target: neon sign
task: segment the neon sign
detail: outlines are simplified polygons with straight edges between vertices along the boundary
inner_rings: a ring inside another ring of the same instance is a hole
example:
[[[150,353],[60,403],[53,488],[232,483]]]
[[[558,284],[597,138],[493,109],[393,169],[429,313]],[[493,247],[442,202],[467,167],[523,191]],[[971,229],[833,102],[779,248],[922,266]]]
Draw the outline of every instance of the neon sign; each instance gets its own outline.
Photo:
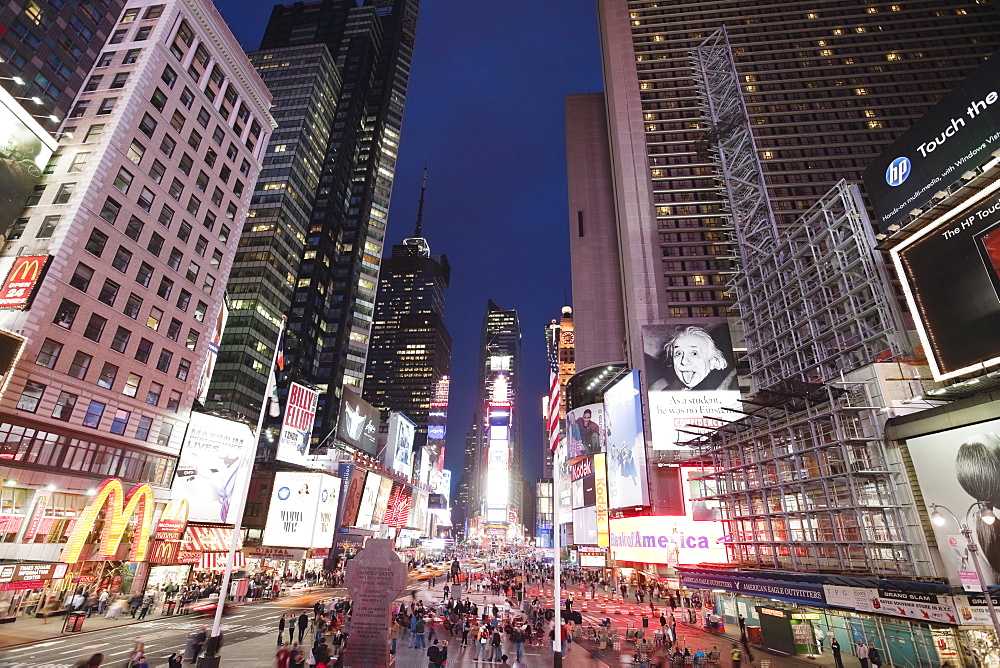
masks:
[[[98,488],[94,499],[83,511],[76,522],[62,554],[62,562],[67,563],[78,563],[88,536],[94,527],[100,513],[107,506],[102,534],[100,539],[98,560],[114,560],[131,516],[138,510],[136,530],[129,554],[129,561],[137,562],[146,559],[154,503],[153,492],[149,484],[135,485],[126,497],[121,479],[110,478],[103,481]]]

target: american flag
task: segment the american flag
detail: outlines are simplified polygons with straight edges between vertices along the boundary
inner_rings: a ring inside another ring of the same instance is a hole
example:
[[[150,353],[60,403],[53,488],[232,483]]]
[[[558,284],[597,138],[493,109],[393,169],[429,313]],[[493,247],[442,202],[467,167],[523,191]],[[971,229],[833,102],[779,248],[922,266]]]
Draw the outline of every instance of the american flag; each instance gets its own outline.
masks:
[[[558,446],[560,435],[560,420],[561,390],[557,352],[557,346],[553,344],[548,346],[548,356],[550,368],[550,385],[548,399],[548,412],[547,425],[550,451],[555,452]]]

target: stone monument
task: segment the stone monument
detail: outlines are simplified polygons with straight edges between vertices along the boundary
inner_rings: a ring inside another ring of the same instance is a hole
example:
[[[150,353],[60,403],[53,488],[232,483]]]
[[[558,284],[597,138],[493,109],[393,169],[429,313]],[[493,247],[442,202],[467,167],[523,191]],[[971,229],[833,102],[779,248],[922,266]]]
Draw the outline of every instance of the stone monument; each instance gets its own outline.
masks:
[[[353,601],[353,607],[344,664],[345,668],[380,668],[389,665],[389,641],[391,630],[391,605],[404,589],[406,582],[406,567],[394,551],[392,540],[369,538],[360,552],[346,564],[345,585]]]

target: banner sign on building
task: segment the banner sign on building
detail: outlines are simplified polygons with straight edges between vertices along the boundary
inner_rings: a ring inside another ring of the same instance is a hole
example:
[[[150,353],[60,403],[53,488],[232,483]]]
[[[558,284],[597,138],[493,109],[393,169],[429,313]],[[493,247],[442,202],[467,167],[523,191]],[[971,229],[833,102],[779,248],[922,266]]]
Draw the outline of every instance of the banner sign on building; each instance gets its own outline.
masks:
[[[288,393],[276,456],[277,460],[307,466],[310,444],[320,392],[308,388],[295,382],[290,382]]]
[[[268,514],[263,536],[263,544],[269,547],[297,548],[328,547],[332,543],[333,531],[333,520],[339,498],[339,479],[326,473],[296,472],[276,472],[274,480]]]
[[[362,529],[366,529],[370,528],[372,518],[381,486],[383,477],[369,471],[362,495],[356,520],[354,526]]]
[[[412,476],[414,455],[413,449],[416,430],[416,424],[399,412],[392,412],[390,416],[385,461],[390,468],[408,479]]]
[[[600,453],[593,456],[595,475],[595,505],[597,525],[597,544],[603,547],[610,546],[609,523],[608,485],[606,467],[606,454]]]
[[[185,440],[180,456],[172,488],[174,498],[188,500],[189,520],[203,522],[227,522],[232,511],[244,502],[245,477],[249,475],[252,462],[251,452],[256,448],[257,440],[249,426],[243,423],[199,413],[192,413]]]
[[[994,55],[959,84],[865,169],[863,177],[866,191],[875,211],[879,229],[885,233],[890,225],[905,223],[912,210],[923,208],[939,191],[944,190],[967,172],[986,162],[1000,145],[1000,109],[996,73],[1000,63],[1000,57]]]
[[[567,431],[567,456],[569,460],[584,456],[605,452],[605,431],[604,408],[603,403],[596,403],[575,408],[567,413],[566,419]]]
[[[1000,329],[1000,198],[995,194],[979,202],[941,218],[892,249],[891,253],[934,378],[938,382],[1000,364],[1000,337],[988,335]]]
[[[94,496],[78,517],[62,552],[61,561],[65,563],[76,563],[81,560],[83,550],[101,512],[104,512],[103,529],[100,536],[97,554],[85,560],[91,561],[104,560],[115,560],[126,529],[134,518],[135,526],[128,560],[134,562],[145,561],[151,532],[154,497],[150,484],[135,485],[126,496],[122,481],[116,478],[108,478],[99,485]]]
[[[48,267],[50,256],[46,255],[16,256],[0,290],[0,309],[8,309],[27,310],[42,279]]]
[[[609,508],[614,509],[632,506],[645,506],[649,504],[646,464],[646,452],[638,371],[632,370],[621,380],[606,391],[604,397],[608,470]]]
[[[377,454],[377,440],[380,418],[379,411],[370,404],[362,399],[352,388],[344,386],[341,399],[340,410],[337,428],[337,438],[346,443],[373,456]]]
[[[715,429],[725,423],[718,419],[726,414],[722,407],[734,405],[740,401],[731,336],[727,323],[700,323],[644,326],[642,330],[653,450],[677,450],[686,448],[678,443],[692,439],[691,431]]]
[[[681,585],[691,588],[723,589],[727,591],[761,597],[822,606],[826,603],[824,595],[823,585],[810,583],[792,582],[743,577],[724,574],[715,574],[693,573],[682,570]]]
[[[610,520],[610,540],[612,555],[616,560],[675,565],[682,564],[690,565],[702,563],[728,563],[728,556],[724,541],[724,525],[720,522],[695,522],[684,516],[638,516]]]

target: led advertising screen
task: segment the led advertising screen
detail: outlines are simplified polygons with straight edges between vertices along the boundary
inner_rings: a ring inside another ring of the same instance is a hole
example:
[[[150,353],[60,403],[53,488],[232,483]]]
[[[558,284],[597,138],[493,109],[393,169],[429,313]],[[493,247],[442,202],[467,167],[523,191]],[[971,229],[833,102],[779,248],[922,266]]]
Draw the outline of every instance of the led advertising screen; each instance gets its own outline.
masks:
[[[279,460],[304,466],[308,465],[309,449],[318,402],[319,392],[308,388],[295,382],[290,382],[288,393],[276,456]]]
[[[409,518],[411,503],[411,493],[409,488],[398,482],[394,482],[390,495],[389,501],[386,512],[385,524],[391,527],[400,528],[406,526]]]
[[[595,504],[597,527],[597,545],[606,547],[609,545],[609,530],[608,526],[609,516],[608,486],[605,454],[597,454],[593,456],[595,473]]]
[[[573,512],[573,526],[574,538],[577,545],[597,545],[597,525],[596,514],[593,507],[576,509]]]
[[[511,409],[510,404],[505,402],[491,402],[489,408],[486,493],[486,503],[489,517],[496,517],[498,521],[506,521],[510,480],[510,439]],[[502,509],[504,513],[498,513]]]
[[[373,513],[371,523],[372,527],[385,523],[385,517],[393,484],[393,482],[390,478],[382,477],[380,486],[375,505],[375,509]]]
[[[638,371],[634,370],[606,391],[604,397],[608,471],[608,486],[609,508],[614,509],[632,506],[644,506],[649,504],[646,464],[646,454]]]
[[[412,491],[412,495],[410,519],[408,526],[422,533],[427,531],[427,523],[429,496],[427,492],[414,488]]]
[[[247,424],[198,413],[192,413],[191,418],[180,455],[172,487],[172,498],[187,499],[190,521],[211,522],[228,522],[232,511],[245,501],[241,494],[245,487],[245,477],[249,475],[252,462],[252,451],[256,449],[257,440]]]
[[[380,419],[378,410],[362,399],[353,388],[345,386],[341,400],[337,431],[337,438],[342,441],[373,456],[377,454],[377,449],[376,445]]]
[[[723,407],[737,404],[740,399],[735,366],[735,357],[727,323],[694,323],[675,325],[652,325],[642,327],[652,442],[652,450],[670,450],[687,449],[677,443],[692,438],[687,432],[716,428],[724,423],[716,419],[725,415]]]
[[[729,563],[724,541],[724,528],[722,522],[696,522],[685,516],[638,516],[610,520],[610,540],[612,556],[616,560],[675,565],[680,564]]]
[[[26,201],[57,145],[55,141],[10,94],[0,88],[0,234],[5,234],[18,216],[22,213]]]
[[[211,338],[208,343],[208,349],[206,355],[204,368],[200,376],[198,395],[198,401],[204,404],[208,398],[207,394],[213,374],[219,351],[223,334],[228,320],[229,312],[227,300],[223,298],[213,329]]]
[[[604,413],[603,403],[596,403],[575,408],[567,413],[567,418],[566,422],[568,434],[567,445],[568,451],[567,455],[570,460],[606,451],[605,450]]]
[[[346,527],[355,526],[359,526],[356,521],[358,517],[358,512],[361,504],[361,500],[364,492],[366,479],[368,472],[353,466],[347,486],[344,502],[344,509],[341,521],[341,526]]]
[[[263,539],[264,545],[271,547],[329,547],[332,543],[334,518],[339,497],[339,478],[323,473],[295,472],[276,472]]]
[[[389,421],[386,460],[391,469],[407,478],[412,475],[414,454],[413,449],[416,424],[400,413],[392,411]]]
[[[359,528],[365,529],[370,527],[378,496],[381,487],[382,477],[376,474],[369,472],[366,480],[357,515],[355,526]]]
[[[1000,107],[995,73],[1000,64],[1000,56],[994,55],[958,85],[867,167],[863,176],[866,191],[875,211],[879,229],[885,233],[890,225],[904,223],[914,209],[922,208],[939,192],[959,179],[966,171],[973,170],[990,158],[993,151],[1000,147]]]
[[[992,420],[906,440],[922,496],[931,514],[930,503],[936,503],[945,506],[964,520],[963,512],[979,500],[994,508],[1000,499],[1000,438],[1000,420]],[[950,545],[950,537],[960,533],[960,528],[951,516],[942,511],[946,519],[942,526],[931,525],[951,584],[958,585],[975,576],[973,564],[965,553],[965,539],[961,538],[957,546],[960,552]],[[986,578],[991,583],[1000,581],[1000,534],[996,529],[974,520],[973,535],[981,549],[979,553]]]
[[[891,254],[902,283],[910,311],[914,314],[918,333],[935,380],[941,381],[1000,364],[1000,337],[993,334],[1000,329],[1000,197],[993,194],[935,222],[892,249]],[[981,192],[996,191],[997,183]]]

